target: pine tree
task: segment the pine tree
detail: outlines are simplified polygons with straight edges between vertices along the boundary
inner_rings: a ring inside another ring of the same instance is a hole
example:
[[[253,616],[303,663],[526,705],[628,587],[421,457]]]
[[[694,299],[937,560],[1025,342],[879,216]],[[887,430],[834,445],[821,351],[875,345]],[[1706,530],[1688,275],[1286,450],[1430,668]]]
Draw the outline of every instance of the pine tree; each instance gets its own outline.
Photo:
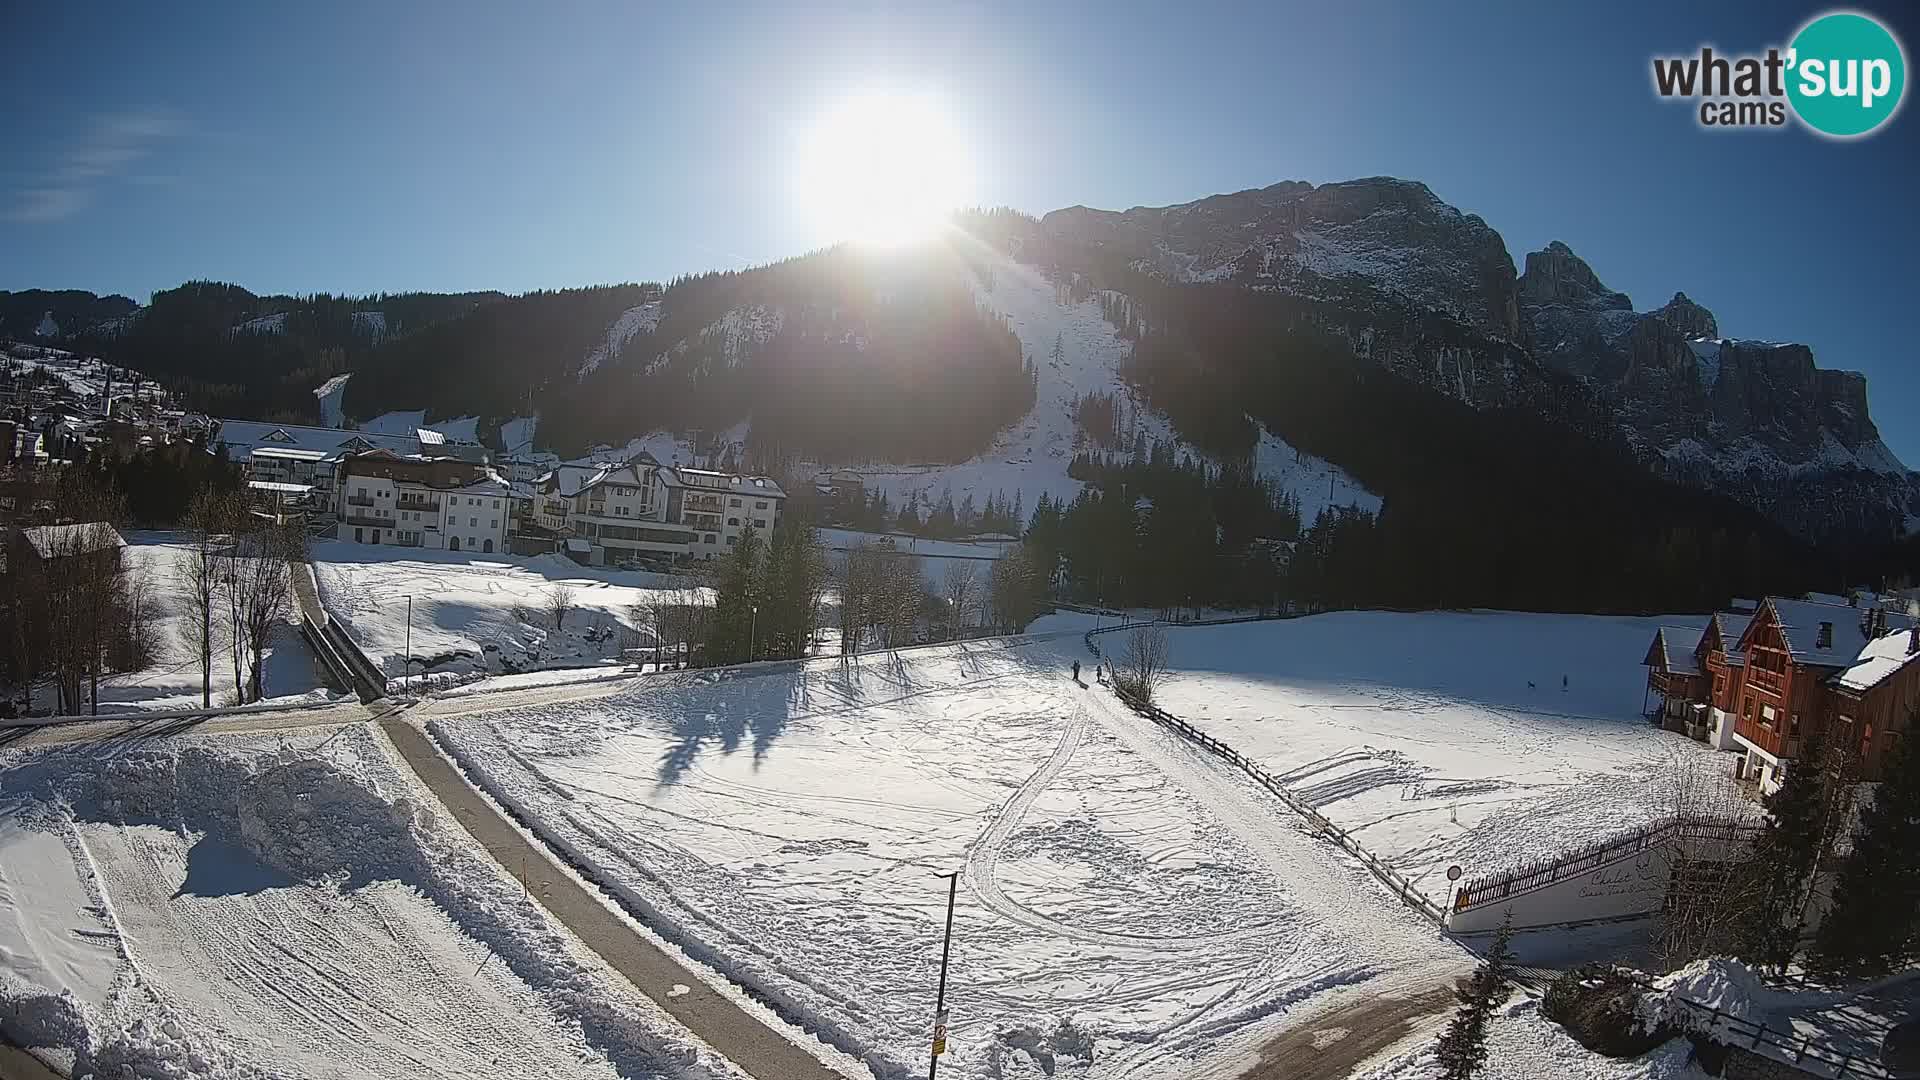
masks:
[[[1822,742],[1816,737],[1805,740],[1802,758],[1787,769],[1780,786],[1763,801],[1770,818],[1754,849],[1754,857],[1745,872],[1744,885],[1755,898],[1754,916],[1739,921],[1734,949],[1743,960],[1784,970],[1795,952],[1800,934],[1802,901],[1825,842],[1832,795]]]
[[[1486,1028],[1493,1011],[1508,995],[1513,957],[1510,947],[1512,925],[1509,913],[1474,973],[1455,991],[1461,1006],[1437,1045],[1436,1056],[1444,1080],[1469,1080],[1486,1060]]]
[[[1850,851],[1840,865],[1833,907],[1821,923],[1812,960],[1816,967],[1829,972],[1871,976],[1886,973],[1920,952],[1920,883],[1920,709],[1909,718],[1909,728],[1886,759],[1884,775],[1861,814]]]
[[[715,585],[716,601],[708,645],[708,657],[713,663],[726,664],[752,659],[757,651],[757,615],[754,609],[761,602],[763,587],[760,542],[755,529],[743,529],[738,546],[724,558]]]

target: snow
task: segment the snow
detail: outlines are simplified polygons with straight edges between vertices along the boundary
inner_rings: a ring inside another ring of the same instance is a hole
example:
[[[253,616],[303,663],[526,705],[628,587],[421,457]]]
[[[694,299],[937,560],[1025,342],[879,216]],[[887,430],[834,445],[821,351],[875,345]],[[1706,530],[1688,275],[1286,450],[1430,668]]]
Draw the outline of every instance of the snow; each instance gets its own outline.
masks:
[[[1086,655],[1077,635],[908,650],[896,654],[659,675],[590,701],[486,712],[481,698],[429,726],[471,776],[665,937],[887,1080],[919,1075],[930,1022],[947,892],[935,873],[960,872],[950,985],[951,1043],[940,1072],[958,1078],[1062,1076],[1141,1079],[1187,1074],[1195,1062],[1245,1061],[1289,1010],[1336,987],[1390,985],[1460,964],[1459,954],[1358,868],[1307,836],[1275,801],[1119,706],[1102,688],[1077,686],[1064,671]]]
[[[440,432],[450,441],[468,443],[477,442],[478,417],[463,417],[427,423],[425,410],[400,410],[385,413],[360,425],[359,431],[387,435],[412,436],[416,430],[423,429]]]
[[[511,455],[522,455],[534,451],[534,441],[538,427],[538,420],[537,416],[516,417],[503,422],[500,431],[501,444],[505,453]]]
[[[36,336],[43,337],[56,337],[60,332],[58,325],[51,317],[51,311],[43,312],[43,317],[37,325],[35,331]]]
[[[1681,772],[1730,786],[1731,758],[1647,723],[1640,713],[1645,687],[1644,654],[1663,618],[1484,612],[1341,612],[1288,620],[1170,629],[1171,673],[1156,702],[1259,762],[1374,855],[1394,866],[1437,902],[1447,901],[1446,867],[1459,862],[1469,878],[1633,828],[1671,813]],[[1666,622],[1698,622],[1687,616],[1666,616]]]
[[[631,339],[643,331],[651,333],[658,325],[663,313],[663,303],[657,300],[628,309],[609,327],[604,343],[594,347],[583,360],[578,373],[583,376],[597,369],[608,360],[618,358]],[[508,446],[516,445],[509,441]]]
[[[517,669],[620,665],[621,634],[604,641],[588,641],[587,632],[630,625],[629,607],[655,590],[693,586],[690,579],[580,566],[562,556],[518,557],[315,541],[311,555],[321,595],[330,614],[348,627],[355,641],[389,676],[398,678],[406,671],[408,597],[412,597],[412,655],[426,662],[412,669],[463,676],[505,671],[508,661]],[[575,608],[557,633],[548,626],[544,605],[558,584],[572,589]],[[515,617],[515,606],[526,608],[527,622]]]
[[[202,678],[198,653],[188,638],[196,619],[187,590],[180,585],[179,564],[188,548],[173,533],[129,533],[125,556],[130,581],[142,582],[145,611],[152,628],[150,663],[143,670],[102,678],[99,693],[102,713],[196,708],[202,705]],[[262,679],[267,703],[289,704],[324,701],[333,696],[291,618],[276,630],[270,642]],[[222,634],[213,653],[213,704],[234,704],[231,645]],[[49,684],[35,688],[35,711],[46,715],[58,710],[56,690]]]
[[[345,420],[342,405],[346,385],[353,373],[349,372],[329,378],[312,392],[317,399],[322,418],[322,424],[327,427],[339,428],[344,426]]]
[[[1476,1080],[1705,1080],[1709,1075],[1688,1061],[1692,1047],[1684,1040],[1676,1039],[1636,1059],[1611,1059],[1593,1053],[1578,1044],[1564,1029],[1539,1014],[1537,1001],[1517,995],[1491,1017],[1487,1031],[1488,1056],[1483,1067],[1475,1073]],[[1393,1056],[1387,1061],[1356,1073],[1355,1080],[1438,1080],[1443,1074],[1434,1059],[1431,1039],[1418,1049]]]
[[[379,310],[354,311],[350,317],[353,329],[370,335],[373,342],[377,344],[386,336],[388,329],[385,313]]]
[[[233,329],[237,333],[272,334],[285,333],[287,313],[281,312],[258,317],[240,323]]]
[[[917,493],[923,504],[933,504],[948,492],[958,502],[971,493],[979,506],[992,494],[1021,495],[1029,513],[1043,492],[1058,501],[1071,501],[1083,487],[1065,471],[1080,446],[1081,434],[1073,418],[1073,404],[1089,393],[1116,393],[1139,414],[1139,429],[1151,443],[1169,444],[1199,460],[1216,460],[1181,441],[1167,417],[1136,399],[1119,372],[1132,347],[1103,316],[1098,296],[1073,305],[1060,303],[1052,283],[1031,266],[986,253],[992,262],[992,290],[976,279],[976,301],[1005,318],[1027,354],[1040,366],[1035,407],[982,454],[957,465],[836,466],[834,471],[860,476],[869,489],[883,490],[896,509]],[[1278,437],[1264,431],[1254,459],[1259,470],[1302,498],[1304,522],[1308,525],[1326,504],[1327,473],[1336,474],[1335,504],[1377,509],[1380,500],[1335,467],[1310,455],[1299,454]],[[1064,359],[1056,365],[1052,353],[1058,340]]]
[[[1717,384],[1720,372],[1720,340],[1713,338],[1698,338],[1686,342],[1696,358],[1696,365],[1703,387],[1710,391]]]
[[[944,541],[906,535],[886,534],[834,528],[822,528],[817,531],[831,565],[838,568],[844,565],[846,551],[857,543],[878,546],[891,545],[894,550],[914,557],[921,570],[922,578],[931,585],[939,587],[952,567],[972,567],[984,592],[994,562],[1019,545],[1017,541]]]
[[[743,1075],[697,1041],[555,925],[506,871],[481,857],[462,829],[428,810],[416,781],[395,766],[379,736],[358,726],[282,737],[208,736],[153,742],[103,755],[92,747],[0,753],[0,848],[5,851],[0,941],[31,934],[81,956],[66,963],[53,947],[0,952],[0,1012],[13,1039],[74,1054],[76,1074],[187,1077],[566,1077],[735,1078]]]

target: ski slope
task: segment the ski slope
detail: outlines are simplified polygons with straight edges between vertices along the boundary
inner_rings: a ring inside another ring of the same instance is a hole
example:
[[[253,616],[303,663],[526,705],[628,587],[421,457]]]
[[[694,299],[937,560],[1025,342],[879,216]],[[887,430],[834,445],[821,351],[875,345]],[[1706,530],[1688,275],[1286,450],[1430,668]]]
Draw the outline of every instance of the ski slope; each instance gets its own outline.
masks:
[[[1676,785],[1688,775],[1731,795],[1731,757],[1649,724],[1640,713],[1646,678],[1640,662],[1657,626],[1684,624],[1687,615],[1645,618],[1493,612],[1340,612],[1289,620],[1170,629],[1171,674],[1156,703],[1259,761],[1303,798],[1439,902],[1447,901],[1446,867],[1459,862],[1470,877],[1625,831],[1674,811]],[[1109,652],[1125,646],[1110,637]]]
[[[836,468],[862,476],[869,488],[884,490],[896,508],[917,492],[924,504],[936,503],[949,492],[957,503],[970,493],[981,506],[989,495],[1021,493],[1030,512],[1043,491],[1053,499],[1071,501],[1083,486],[1065,472],[1077,450],[1073,404],[1089,393],[1116,393],[1138,410],[1140,430],[1150,441],[1174,444],[1197,459],[1215,460],[1178,439],[1169,419],[1136,398],[1119,373],[1130,346],[1103,317],[1098,296],[1076,304],[1062,303],[1053,285],[1033,267],[994,253],[982,253],[991,262],[992,282],[974,281],[977,302],[1002,315],[1040,371],[1035,407],[985,453],[957,465]],[[1296,450],[1263,428],[1254,463],[1261,473],[1300,498],[1303,521],[1309,525],[1329,505],[1354,505],[1377,512],[1381,500],[1336,466]],[[1053,359],[1057,341],[1062,357]]]
[[[464,831],[435,816],[416,781],[395,767],[381,738],[359,726],[281,736],[188,736],[109,750],[86,746],[0,753],[0,1023],[14,1041],[55,1050],[78,1074],[168,1077],[511,1078],[729,1078],[741,1076],[556,927],[507,872],[478,856]]]
[[[952,1037],[942,1076],[1155,1078],[1252,1060],[1259,1041],[1299,1005],[1326,994],[1431,980],[1465,962],[1459,953],[1332,848],[1307,836],[1272,798],[1121,707],[1101,687],[1075,685],[1065,669],[1086,652],[1075,635],[1051,640],[998,640],[836,660],[655,676],[613,696],[566,704],[435,718],[430,728],[475,779],[669,938],[887,1080],[923,1070],[947,892],[937,873],[960,872],[949,998]]]

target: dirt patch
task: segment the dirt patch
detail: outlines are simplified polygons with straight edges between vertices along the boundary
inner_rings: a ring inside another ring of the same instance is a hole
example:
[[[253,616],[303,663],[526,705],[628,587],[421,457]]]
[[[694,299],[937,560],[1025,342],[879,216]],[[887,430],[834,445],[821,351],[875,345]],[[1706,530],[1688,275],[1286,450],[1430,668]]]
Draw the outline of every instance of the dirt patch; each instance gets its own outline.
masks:
[[[1360,1064],[1413,1032],[1419,1020],[1445,1011],[1456,1003],[1450,987],[1439,986],[1421,993],[1397,997],[1366,997],[1347,1007],[1315,1018],[1313,1022],[1277,1036],[1261,1049],[1259,1062],[1240,1075],[1239,1080],[1344,1080]]]

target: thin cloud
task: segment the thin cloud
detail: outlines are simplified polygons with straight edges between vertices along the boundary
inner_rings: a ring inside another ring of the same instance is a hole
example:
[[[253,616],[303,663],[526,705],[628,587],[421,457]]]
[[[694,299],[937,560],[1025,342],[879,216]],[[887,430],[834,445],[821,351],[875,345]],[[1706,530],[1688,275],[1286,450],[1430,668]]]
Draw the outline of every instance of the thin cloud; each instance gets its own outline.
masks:
[[[62,149],[46,172],[16,190],[7,215],[15,221],[41,223],[62,220],[84,209],[92,200],[98,188],[150,154],[155,145],[184,132],[184,120],[176,110],[160,107],[145,107],[97,116],[86,134]]]

